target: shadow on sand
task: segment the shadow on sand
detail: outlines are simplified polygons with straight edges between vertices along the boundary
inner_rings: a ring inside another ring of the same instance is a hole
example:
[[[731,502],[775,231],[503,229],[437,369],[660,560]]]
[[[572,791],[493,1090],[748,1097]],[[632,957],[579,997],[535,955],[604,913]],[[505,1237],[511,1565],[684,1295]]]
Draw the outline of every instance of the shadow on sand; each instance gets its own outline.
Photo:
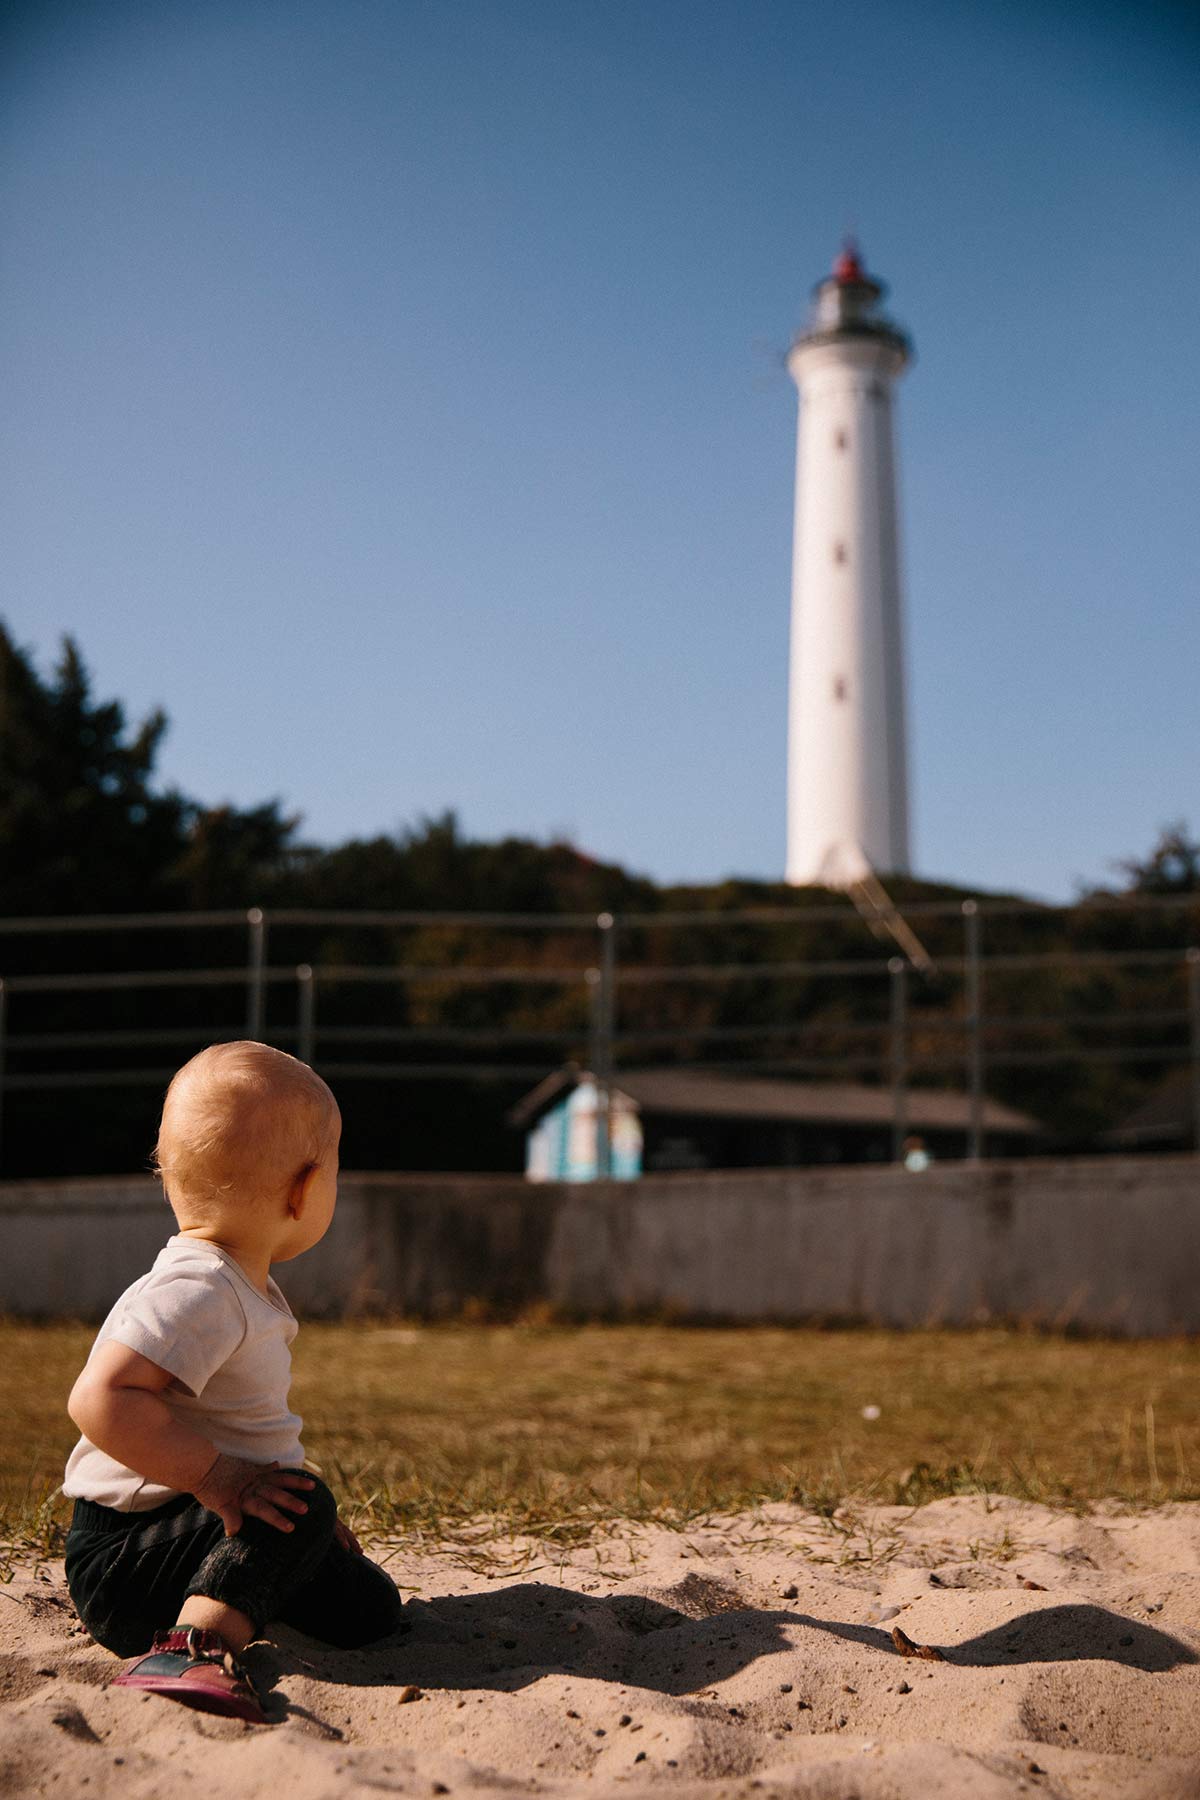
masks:
[[[260,1646],[258,1674],[265,1686],[298,1672],[349,1685],[513,1692],[554,1673],[639,1687],[677,1697],[699,1693],[765,1656],[796,1650],[792,1635],[799,1624],[904,1662],[887,1629],[813,1617],[798,1611],[756,1609],[731,1587],[691,1575],[670,1592],[675,1606],[647,1596],[623,1594],[597,1598],[562,1587],[530,1582],[488,1592],[409,1601],[401,1629],[378,1644],[358,1651],[339,1651],[281,1631],[277,1647]],[[980,1636],[939,1647],[951,1666],[988,1667],[1087,1659],[1108,1661],[1151,1673],[1200,1660],[1188,1644],[1091,1603],[1031,1610]]]

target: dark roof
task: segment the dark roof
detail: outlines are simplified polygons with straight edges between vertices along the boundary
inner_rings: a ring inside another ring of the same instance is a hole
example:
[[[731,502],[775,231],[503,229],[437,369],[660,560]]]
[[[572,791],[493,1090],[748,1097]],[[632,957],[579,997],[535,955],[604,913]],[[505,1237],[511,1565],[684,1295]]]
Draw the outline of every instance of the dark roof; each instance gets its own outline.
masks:
[[[1170,1143],[1182,1138],[1190,1139],[1193,1131],[1193,1080],[1190,1068],[1176,1069],[1113,1129],[1103,1134],[1102,1141],[1115,1145]]]
[[[642,1113],[774,1120],[828,1124],[889,1125],[895,1109],[890,1088],[849,1083],[828,1083],[721,1075],[691,1070],[622,1070],[614,1079],[614,1088],[635,1102]],[[910,1088],[907,1097],[907,1121],[914,1130],[965,1130],[969,1122],[969,1097],[963,1093]],[[529,1126],[584,1074],[571,1068],[555,1072],[516,1104],[509,1116],[515,1126]],[[1041,1129],[1034,1119],[987,1098],[983,1106],[983,1126],[988,1133],[1003,1135],[1034,1135]]]

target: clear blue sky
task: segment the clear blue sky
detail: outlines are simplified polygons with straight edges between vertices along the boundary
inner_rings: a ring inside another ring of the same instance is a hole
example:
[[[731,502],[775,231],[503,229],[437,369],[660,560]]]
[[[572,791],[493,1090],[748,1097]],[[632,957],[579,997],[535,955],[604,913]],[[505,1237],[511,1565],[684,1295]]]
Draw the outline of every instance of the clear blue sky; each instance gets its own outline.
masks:
[[[555,834],[661,878],[778,877],[783,863],[786,666],[795,396],[778,359],[849,225],[918,346],[899,409],[917,870],[925,874],[1063,898],[1180,815],[1200,830],[1200,330],[1200,37],[1187,7],[805,0],[171,0],[9,6],[0,87],[0,443],[4,485],[2,616],[47,666],[64,631],[79,637],[101,693],[170,712],[163,776],[206,801],[282,798],[319,842],[379,832],[453,806],[472,835]]]

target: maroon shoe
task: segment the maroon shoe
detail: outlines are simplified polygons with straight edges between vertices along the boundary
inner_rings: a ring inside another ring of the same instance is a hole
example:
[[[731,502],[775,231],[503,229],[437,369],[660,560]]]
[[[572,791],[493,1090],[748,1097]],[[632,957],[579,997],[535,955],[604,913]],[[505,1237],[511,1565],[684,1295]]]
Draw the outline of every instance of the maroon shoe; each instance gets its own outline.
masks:
[[[154,1637],[151,1651],[121,1672],[111,1684],[160,1694],[198,1710],[259,1723],[268,1723],[259,1695],[245,1669],[216,1632],[180,1626]]]

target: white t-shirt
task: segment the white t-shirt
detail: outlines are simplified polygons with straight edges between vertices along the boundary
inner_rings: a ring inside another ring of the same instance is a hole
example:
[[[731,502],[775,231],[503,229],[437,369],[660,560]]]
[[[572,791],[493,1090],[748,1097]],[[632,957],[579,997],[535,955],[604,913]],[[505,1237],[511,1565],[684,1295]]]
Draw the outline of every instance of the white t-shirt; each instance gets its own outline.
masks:
[[[287,1406],[291,1375],[290,1346],[299,1327],[281,1291],[270,1278],[265,1298],[231,1255],[213,1244],[174,1235],[160,1253],[151,1270],[126,1290],[105,1320],[91,1349],[112,1340],[140,1353],[175,1378],[161,1395],[173,1414],[202,1432],[217,1450],[256,1463],[299,1467],[305,1459],[300,1440],[301,1421]],[[125,1511],[149,1510],[176,1496],[176,1490],[148,1481],[81,1437],[68,1461],[62,1492]]]

